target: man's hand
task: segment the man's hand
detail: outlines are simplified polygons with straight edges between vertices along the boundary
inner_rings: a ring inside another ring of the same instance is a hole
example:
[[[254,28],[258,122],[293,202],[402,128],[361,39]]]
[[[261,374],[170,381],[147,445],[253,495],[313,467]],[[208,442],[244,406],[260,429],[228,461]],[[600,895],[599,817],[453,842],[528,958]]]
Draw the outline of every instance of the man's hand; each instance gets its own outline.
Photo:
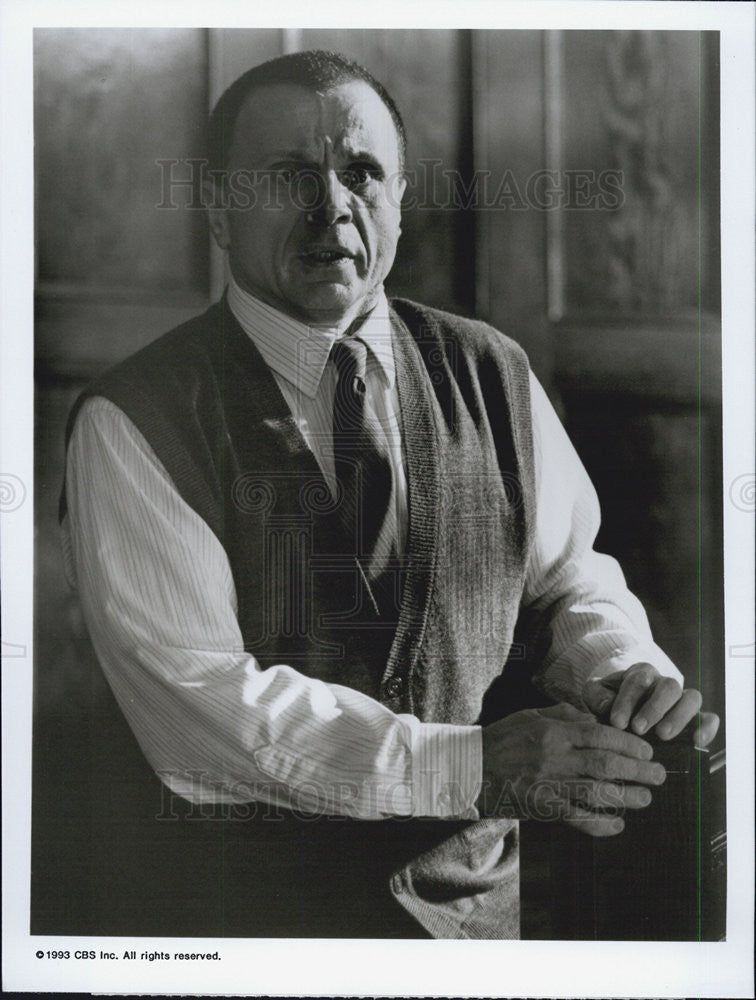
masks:
[[[613,673],[603,678],[589,681],[583,691],[583,699],[586,705],[595,715],[605,718],[609,724],[621,730],[629,728],[639,736],[653,730],[662,741],[674,738],[698,715],[699,721],[693,732],[693,744],[699,748],[704,748],[714,739],[719,727],[719,717],[713,713],[699,713],[702,701],[702,695],[695,689],[683,689],[675,679],[661,676],[654,666],[647,663],[638,663],[626,670]]]
[[[622,832],[625,822],[616,814],[627,808],[642,808],[651,802],[651,794],[646,786],[659,786],[667,776],[662,765],[651,761],[653,751],[649,744],[637,736],[597,722],[593,716],[562,703],[551,708],[520,711],[483,728],[483,785],[477,805],[481,815],[528,819],[559,819],[593,836],[607,836]]]

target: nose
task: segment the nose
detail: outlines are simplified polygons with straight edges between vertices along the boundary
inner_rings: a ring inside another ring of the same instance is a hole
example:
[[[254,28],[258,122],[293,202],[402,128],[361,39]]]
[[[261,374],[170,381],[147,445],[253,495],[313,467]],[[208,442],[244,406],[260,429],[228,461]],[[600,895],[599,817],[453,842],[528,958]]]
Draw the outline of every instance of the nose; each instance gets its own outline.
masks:
[[[350,191],[343,183],[334,169],[326,169],[319,173],[317,198],[313,208],[307,214],[308,221],[316,222],[330,226],[351,221],[352,215],[349,202]]]

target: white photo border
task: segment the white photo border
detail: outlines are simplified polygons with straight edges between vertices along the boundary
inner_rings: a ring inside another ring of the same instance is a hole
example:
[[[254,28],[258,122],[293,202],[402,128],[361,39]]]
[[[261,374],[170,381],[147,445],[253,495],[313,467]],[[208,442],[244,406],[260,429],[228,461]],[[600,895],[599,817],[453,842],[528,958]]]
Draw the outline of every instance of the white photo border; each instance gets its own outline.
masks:
[[[154,0],[108,5],[97,2],[0,0],[0,145],[3,181],[0,211],[2,408],[1,499],[3,661],[3,988],[15,991],[365,996],[686,996],[731,997],[753,995],[753,734],[754,670],[753,517],[730,502],[733,483],[754,491],[754,10],[752,4],[651,2],[471,2],[386,0],[369,12],[334,3],[257,5],[229,0],[207,3]],[[721,33],[722,153],[722,277],[725,581],[727,667],[726,696],[728,736],[728,939],[725,943],[487,942],[192,940],[191,951],[221,949],[224,960],[210,963],[88,962],[53,963],[36,959],[36,952],[57,948],[107,950],[182,950],[183,940],[32,937],[29,933],[29,883],[31,788],[33,521],[33,142],[32,27],[57,26],[348,27],[593,28],[717,30]]]

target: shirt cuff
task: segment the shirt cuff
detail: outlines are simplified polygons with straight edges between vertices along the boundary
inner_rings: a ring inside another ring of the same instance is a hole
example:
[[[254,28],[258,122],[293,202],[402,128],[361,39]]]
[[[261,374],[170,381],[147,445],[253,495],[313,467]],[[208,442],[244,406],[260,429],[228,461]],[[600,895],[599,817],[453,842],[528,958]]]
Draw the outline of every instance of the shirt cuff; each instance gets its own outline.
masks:
[[[654,642],[639,644],[629,649],[622,649],[618,648],[610,655],[596,665],[591,671],[588,680],[599,680],[613,673],[626,670],[638,663],[648,663],[658,671],[661,676],[670,677],[677,680],[683,688],[685,684],[684,676],[669,658]],[[581,708],[586,708],[581,696]]]
[[[682,686],[684,682],[683,675],[665,653],[654,643],[642,643],[629,649],[617,649],[591,672],[591,679],[596,679],[606,676],[611,673],[626,669],[638,663],[648,663],[658,670],[659,674],[666,677],[671,677],[679,681]]]
[[[475,805],[482,783],[482,736],[480,726],[460,726],[435,723],[422,723],[413,728],[412,741],[412,816],[419,817],[478,820],[479,815]]]

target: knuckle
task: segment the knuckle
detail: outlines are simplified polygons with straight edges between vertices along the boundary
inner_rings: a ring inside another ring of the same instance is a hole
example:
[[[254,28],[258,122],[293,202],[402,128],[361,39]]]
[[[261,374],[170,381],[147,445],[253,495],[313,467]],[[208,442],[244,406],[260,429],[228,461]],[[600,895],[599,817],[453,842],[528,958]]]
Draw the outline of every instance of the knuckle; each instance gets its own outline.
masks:
[[[643,758],[648,745],[641,737],[631,733],[626,733],[626,738],[618,749],[622,753],[635,758]]]
[[[557,728],[551,727],[546,727],[540,735],[539,744],[542,748],[548,751],[553,749],[562,742],[561,732]]]
[[[573,780],[570,784],[570,798],[574,801],[580,803],[593,804],[595,783],[585,779],[580,780]]]
[[[588,745],[595,745],[600,738],[600,734],[605,727],[593,722],[580,723],[579,732],[579,737]]]
[[[647,663],[640,663],[629,668],[628,673],[628,678],[638,685],[643,686],[650,684],[654,678],[655,672],[653,668]]]
[[[540,754],[546,754],[550,752],[554,744],[555,738],[555,733],[553,728],[547,724],[540,724],[537,728],[533,735],[533,740],[537,749]]]
[[[607,751],[597,751],[594,755],[594,765],[596,776],[600,778],[607,779],[613,777],[613,763],[614,759],[612,754]]]
[[[679,683],[673,678],[665,677],[660,680],[658,687],[660,691],[666,694],[672,694],[679,693],[681,690]]]
[[[594,789],[594,798],[593,805],[604,810],[615,810],[621,808],[623,804],[623,793],[622,788],[615,783],[607,780],[596,782]]]

